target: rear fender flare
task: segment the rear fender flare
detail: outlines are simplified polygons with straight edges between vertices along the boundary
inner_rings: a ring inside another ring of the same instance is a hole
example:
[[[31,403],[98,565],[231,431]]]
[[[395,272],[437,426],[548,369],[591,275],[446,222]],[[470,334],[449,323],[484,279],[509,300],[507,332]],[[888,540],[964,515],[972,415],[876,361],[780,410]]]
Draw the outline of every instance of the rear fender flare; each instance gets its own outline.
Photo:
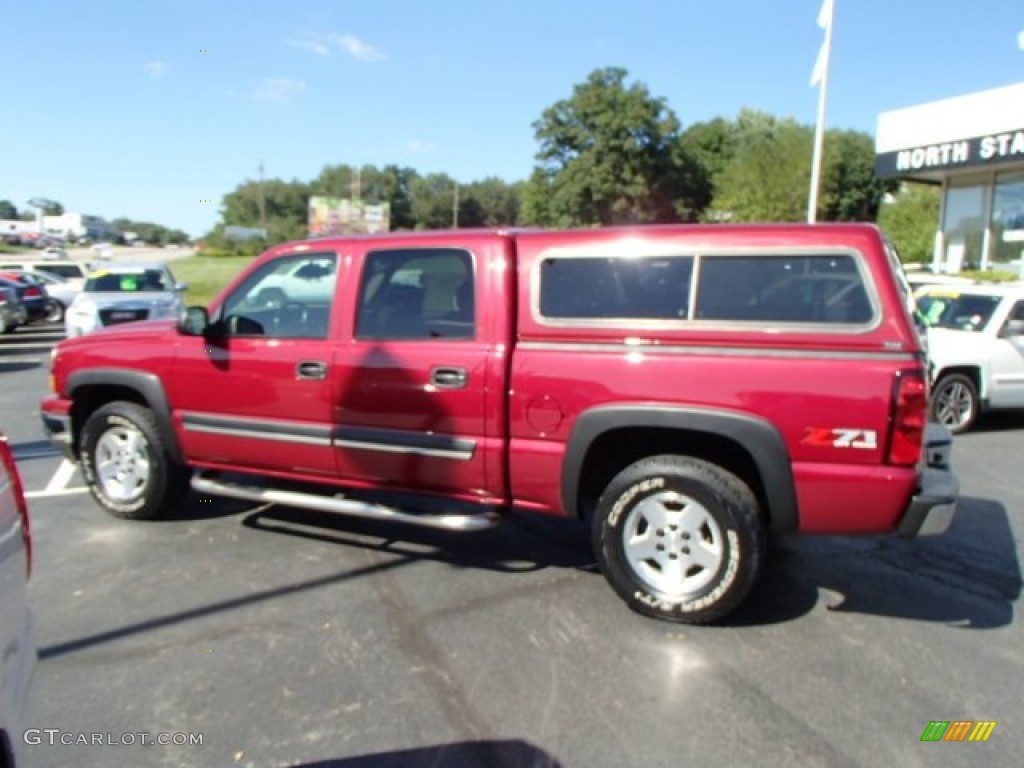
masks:
[[[571,517],[579,517],[578,487],[583,467],[589,448],[601,435],[612,430],[626,428],[651,428],[711,434],[731,440],[744,448],[752,457],[760,476],[769,510],[772,531],[782,533],[795,531],[798,526],[798,507],[791,460],[783,437],[771,423],[761,418],[724,410],[646,405],[617,405],[596,408],[586,411],[577,419],[567,445],[562,473],[562,502],[565,512]]]

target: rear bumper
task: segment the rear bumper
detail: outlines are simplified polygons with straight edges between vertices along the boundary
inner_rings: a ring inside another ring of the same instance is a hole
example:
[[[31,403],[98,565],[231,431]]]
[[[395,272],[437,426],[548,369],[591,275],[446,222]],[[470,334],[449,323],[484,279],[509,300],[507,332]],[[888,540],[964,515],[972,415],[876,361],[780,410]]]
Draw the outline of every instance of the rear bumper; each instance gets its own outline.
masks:
[[[955,515],[959,493],[959,483],[951,468],[952,436],[944,426],[929,423],[926,434],[926,447],[919,489],[910,502],[899,525],[898,532],[901,536],[937,535],[945,532],[950,526]]]

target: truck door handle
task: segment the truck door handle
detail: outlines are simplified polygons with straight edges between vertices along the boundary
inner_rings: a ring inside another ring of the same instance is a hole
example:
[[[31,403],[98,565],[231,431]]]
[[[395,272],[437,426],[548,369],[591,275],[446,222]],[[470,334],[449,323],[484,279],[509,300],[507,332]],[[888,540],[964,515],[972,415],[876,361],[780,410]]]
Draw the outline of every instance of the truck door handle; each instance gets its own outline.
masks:
[[[296,367],[297,379],[314,380],[322,380],[326,378],[327,374],[327,364],[322,361],[300,361]]]
[[[431,380],[432,384],[439,388],[450,389],[457,389],[466,387],[468,380],[468,373],[465,368],[455,367],[440,367],[432,370],[431,375]]]

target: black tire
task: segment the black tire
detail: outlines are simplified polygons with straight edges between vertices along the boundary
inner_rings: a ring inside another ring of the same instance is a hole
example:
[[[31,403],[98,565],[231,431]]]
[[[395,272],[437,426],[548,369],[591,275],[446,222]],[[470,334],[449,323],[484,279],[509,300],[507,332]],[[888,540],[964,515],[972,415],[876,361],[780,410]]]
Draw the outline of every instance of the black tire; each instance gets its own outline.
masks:
[[[975,423],[981,411],[981,401],[974,381],[967,375],[960,373],[941,374],[932,389],[929,410],[930,419],[945,426],[954,434],[960,434],[969,430]]]
[[[655,618],[679,623],[706,624],[723,618],[744,600],[760,573],[765,558],[766,544],[756,499],[749,487],[733,474],[709,462],[683,456],[663,455],[644,459],[627,467],[611,481],[599,499],[593,522],[594,549],[603,574],[616,592],[634,611]]]
[[[55,299],[52,299],[48,302],[44,319],[47,322],[54,323],[63,321],[65,312],[65,307],[61,302]]]
[[[85,423],[80,442],[80,462],[84,478],[93,496],[102,507],[116,517],[138,520],[160,518],[177,507],[189,487],[189,470],[171,459],[152,410],[132,402],[114,401],[96,410]]]

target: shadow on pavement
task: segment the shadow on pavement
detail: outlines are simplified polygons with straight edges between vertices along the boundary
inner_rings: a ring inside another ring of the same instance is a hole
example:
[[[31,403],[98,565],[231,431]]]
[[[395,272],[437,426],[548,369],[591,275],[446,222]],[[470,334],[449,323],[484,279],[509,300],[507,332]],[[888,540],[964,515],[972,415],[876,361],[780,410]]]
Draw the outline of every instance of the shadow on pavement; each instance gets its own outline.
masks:
[[[995,411],[981,414],[975,424],[971,429],[970,433],[986,433],[1001,432],[1024,429],[1024,409],[1018,410]]]
[[[37,368],[42,364],[39,362],[29,362],[25,361],[19,362],[6,362],[0,357],[0,373],[7,372],[13,373]]]
[[[770,557],[765,572],[746,603],[726,623],[731,626],[770,624],[791,620],[811,611],[818,601],[820,587],[836,594],[827,598],[829,611],[858,613],[947,624],[974,629],[998,628],[1012,623],[1014,604],[1021,595],[1022,580],[1016,545],[1005,507],[996,501],[963,496],[952,526],[941,536],[907,539],[896,537],[809,537],[788,539],[780,543]]]
[[[261,508],[260,504],[250,501],[237,500],[223,497],[213,497],[190,490],[179,505],[160,519],[148,522],[148,524],[175,523],[198,520],[209,520],[236,515]]]
[[[252,512],[243,519],[243,525],[249,528],[421,559],[440,561],[458,568],[482,569],[503,572],[529,572],[551,567],[573,569],[587,569],[595,563],[585,527],[573,521],[514,512],[507,514],[504,521],[494,528],[473,532],[456,532],[417,527],[413,525],[364,519],[278,506],[271,506]]]
[[[506,741],[477,741],[457,743],[308,763],[294,766],[294,768],[414,768],[427,765],[431,768],[561,768],[558,760],[539,748],[519,740]]]
[[[47,439],[13,443],[11,446],[17,461],[24,461],[41,458],[45,458],[62,457],[62,452]]]

